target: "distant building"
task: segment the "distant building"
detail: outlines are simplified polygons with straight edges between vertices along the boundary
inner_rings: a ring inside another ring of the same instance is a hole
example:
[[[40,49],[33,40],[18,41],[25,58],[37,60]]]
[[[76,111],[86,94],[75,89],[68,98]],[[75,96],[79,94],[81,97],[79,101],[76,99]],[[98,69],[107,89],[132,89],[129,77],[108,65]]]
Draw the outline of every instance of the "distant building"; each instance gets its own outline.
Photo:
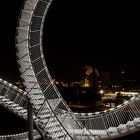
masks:
[[[126,92],[122,91],[120,92],[116,92],[116,94],[120,93],[121,96],[129,96],[127,97],[135,96],[139,94],[138,92]]]
[[[109,100],[107,99],[115,100],[115,99],[117,95],[117,93],[110,93],[112,92],[104,94],[104,97],[103,95],[102,100]]]
[[[106,100],[110,99],[111,100],[115,100],[118,94],[120,94],[120,96],[125,97],[131,97],[135,96],[139,94],[138,92],[127,92],[122,91],[118,92],[114,92],[116,93],[111,92],[107,93],[102,96],[102,100]]]

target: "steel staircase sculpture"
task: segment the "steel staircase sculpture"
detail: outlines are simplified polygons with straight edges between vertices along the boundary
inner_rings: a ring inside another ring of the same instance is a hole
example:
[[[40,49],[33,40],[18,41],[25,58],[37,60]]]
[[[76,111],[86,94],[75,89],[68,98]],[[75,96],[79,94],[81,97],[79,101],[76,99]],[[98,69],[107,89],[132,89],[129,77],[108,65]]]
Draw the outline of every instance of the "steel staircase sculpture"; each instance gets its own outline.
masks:
[[[26,97],[27,93],[8,82],[1,79],[0,80],[0,105],[4,106],[6,108],[18,116],[26,120],[27,120],[27,103],[28,105]],[[14,140],[12,139],[16,140],[23,139],[28,139],[28,132],[24,132],[24,133],[8,135],[4,135],[0,136],[0,140],[8,140],[6,139],[11,140],[9,139]],[[39,131],[34,130],[34,139],[37,139],[41,137],[38,132]],[[38,121],[36,117],[34,116],[33,115],[34,121]]]
[[[19,66],[19,70],[21,74],[21,78],[23,79],[23,83],[25,86],[28,97],[33,107],[35,116],[38,118],[39,122],[38,126],[44,126],[41,127],[44,136],[49,134],[52,138],[57,140],[61,139],[65,140],[76,139],[82,139],[74,133],[76,128],[81,129],[83,136],[87,139],[94,139],[94,136],[78,121],[76,119],[74,114],[65,102],[63,98],[62,98],[53,81],[46,66],[43,54],[42,47],[42,38],[43,26],[46,14],[49,7],[52,1],[53,0],[26,0],[20,15],[17,30],[16,44],[18,64]],[[40,116],[45,113],[44,117],[40,117]],[[53,125],[53,129],[49,127]],[[67,112],[67,114],[62,112]]]
[[[111,109],[100,112],[90,113],[74,113],[77,119],[94,135],[96,139],[111,139],[121,137],[137,131],[140,130],[140,109],[139,111],[140,105],[140,95],[136,95],[138,96],[133,97],[128,101],[123,104],[120,105],[115,108],[111,108]],[[25,119],[27,119],[27,113],[26,109],[27,105],[27,101],[26,97],[27,93],[21,90],[9,83],[0,79],[0,104],[12,111],[19,116]],[[28,133],[26,132],[24,133],[18,134],[16,135],[0,136],[0,139],[12,138],[16,137],[21,139],[26,137],[27,139]],[[80,129],[75,128],[75,133],[76,135],[81,137],[81,139],[83,138],[81,129]],[[41,113],[39,117],[41,118],[48,117],[48,115],[45,110]],[[53,128],[54,126],[52,122],[48,127],[50,131],[53,135]],[[34,134],[35,138],[39,138],[39,135],[35,130]],[[34,119],[37,123],[39,121],[38,120],[34,115]],[[44,126],[39,126],[42,127]]]
[[[26,106],[26,99],[24,101],[25,93],[32,105],[34,113],[34,121],[38,127],[37,128],[41,129],[43,136],[49,137],[54,140],[83,140],[106,139],[112,139],[126,135],[139,130],[140,120],[140,99],[139,95],[135,97],[123,104],[115,108],[106,111],[86,114],[73,113],[64,100],[58,90],[54,83],[53,79],[51,77],[44,59],[43,52],[42,44],[43,28],[45,17],[52,0],[25,0],[23,7],[20,14],[18,24],[16,38],[16,47],[17,59],[22,80],[26,90],[26,93],[19,90],[13,90],[9,85],[9,89],[1,87],[0,96],[0,103],[9,108],[14,112],[22,117],[26,119],[27,115]],[[12,93],[16,93],[20,96],[18,96]],[[7,92],[10,91],[10,94]]]

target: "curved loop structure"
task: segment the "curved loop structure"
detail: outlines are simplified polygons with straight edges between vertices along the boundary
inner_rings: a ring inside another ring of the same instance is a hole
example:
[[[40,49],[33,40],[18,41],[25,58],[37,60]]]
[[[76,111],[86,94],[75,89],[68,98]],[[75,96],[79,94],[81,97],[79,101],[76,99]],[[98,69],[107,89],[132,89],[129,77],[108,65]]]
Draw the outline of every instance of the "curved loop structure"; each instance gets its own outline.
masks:
[[[134,97],[130,100],[123,104],[111,109],[105,111],[92,113],[74,113],[77,119],[95,136],[99,139],[111,139],[124,136],[137,131],[140,130],[140,109],[139,111],[140,105],[140,95]],[[2,105],[19,116],[25,119],[27,119],[27,113],[26,109],[27,101],[26,97],[27,93],[21,90],[9,83],[0,79],[0,104]],[[27,137],[27,132],[19,134],[13,135],[0,136],[0,138],[4,139],[8,138],[11,139],[16,137],[17,138],[22,138],[20,139]],[[82,133],[81,129],[74,129],[77,131],[73,132],[78,136],[81,136]],[[36,138],[40,137],[40,135],[35,131],[34,137]],[[38,123],[38,119],[34,116],[34,120],[37,124]],[[45,113],[40,115],[41,118],[44,118],[45,114]],[[68,115],[67,113],[64,115]]]
[[[129,134],[130,131],[137,130],[137,125],[139,122],[139,96],[131,100],[123,105],[116,108],[116,109],[101,113],[94,114],[92,121],[92,132],[88,126],[84,127],[77,119],[75,115],[68,106],[65,102],[55,85],[51,77],[45,62],[42,49],[42,40],[43,26],[46,14],[49,7],[52,1],[53,0],[26,0],[19,19],[17,30],[16,44],[17,52],[17,57],[20,71],[23,82],[25,86],[28,97],[29,97],[33,107],[35,115],[39,121],[37,126],[41,126],[42,132],[43,130],[44,135],[50,135],[52,139],[64,139],[68,140],[73,139],[82,139],[87,140],[93,139],[100,138],[95,136],[101,136],[102,131],[94,132],[97,130],[104,130],[105,135],[106,136],[102,138],[112,138],[121,136],[125,134]],[[127,116],[124,112],[127,112],[128,109],[131,113]],[[129,129],[132,125],[133,129]]]
[[[65,102],[54,84],[53,80],[50,75],[45,62],[42,50],[42,38],[43,26],[46,14],[49,7],[52,1],[53,0],[26,0],[24,6],[24,8],[22,9],[18,24],[17,31],[16,43],[18,64],[19,64],[19,69],[21,73],[21,76],[24,82],[28,96],[32,104],[34,111],[34,113],[44,127],[40,129],[42,129],[45,135],[49,134],[53,139],[68,139],[66,140],[75,139],[82,139],[75,134],[75,129],[81,130],[81,134],[84,138],[86,140],[94,139],[94,137],[90,131],[86,130],[80,122],[76,120],[75,116],[71,110]],[[42,119],[40,116],[45,113],[45,115]],[[51,126],[55,126],[54,128],[50,127]],[[67,112],[67,116],[66,113],[64,113]]]
[[[140,105],[140,95],[136,95],[138,96],[133,97],[128,101],[123,104],[120,105],[115,108],[112,108],[104,111],[92,113],[75,113],[76,117],[90,132],[94,135],[98,135],[99,138],[104,139],[111,139],[121,137],[135,132],[140,130],[140,109],[139,111]]]

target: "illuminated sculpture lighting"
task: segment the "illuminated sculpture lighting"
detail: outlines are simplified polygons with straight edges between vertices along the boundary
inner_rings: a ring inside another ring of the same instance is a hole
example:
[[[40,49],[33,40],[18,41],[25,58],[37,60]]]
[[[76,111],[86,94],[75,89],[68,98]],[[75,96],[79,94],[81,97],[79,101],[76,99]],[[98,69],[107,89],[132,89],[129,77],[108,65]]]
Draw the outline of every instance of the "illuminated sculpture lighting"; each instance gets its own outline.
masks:
[[[56,140],[77,140],[104,139],[109,139],[123,136],[139,130],[137,126],[139,125],[140,121],[140,100],[139,96],[137,96],[131,100],[119,106],[114,109],[107,110],[102,112],[98,112],[86,114],[73,113],[64,100],[55,85],[53,80],[50,75],[43,55],[42,44],[43,26],[47,11],[52,1],[53,0],[26,0],[23,8],[20,15],[17,30],[16,44],[17,52],[17,56],[19,68],[24,85],[26,89],[26,93],[29,98],[33,108],[35,117],[34,121],[42,130],[43,135],[47,135]],[[5,105],[10,106],[10,100],[15,102],[17,101],[12,99],[10,95],[7,96],[4,88],[7,83],[1,80],[2,86],[0,86],[0,103]],[[10,86],[12,85],[8,85],[9,90],[13,90],[15,88]],[[22,95],[23,94],[21,90],[18,90],[18,93]],[[19,98],[21,103],[22,100],[22,96]],[[128,112],[127,116],[125,113],[126,109]],[[20,107],[19,101],[17,103]],[[19,107],[15,108],[19,110]],[[20,113],[23,114],[24,111]]]

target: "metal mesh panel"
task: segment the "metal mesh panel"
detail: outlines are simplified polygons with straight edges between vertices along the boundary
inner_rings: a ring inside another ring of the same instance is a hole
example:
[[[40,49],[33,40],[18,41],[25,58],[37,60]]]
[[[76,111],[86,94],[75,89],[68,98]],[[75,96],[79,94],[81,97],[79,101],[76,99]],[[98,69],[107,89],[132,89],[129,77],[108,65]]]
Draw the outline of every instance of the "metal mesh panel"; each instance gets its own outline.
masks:
[[[43,16],[44,14],[45,9],[46,10],[47,3],[44,3],[44,2],[40,0],[38,3],[38,4],[34,12],[34,15],[39,16]]]
[[[34,62],[33,63],[35,73],[39,73],[43,68],[44,70],[44,65],[42,61],[42,59],[39,59]]]
[[[41,57],[40,46],[41,45],[36,45],[38,46],[32,47],[30,48],[31,56],[32,61],[34,61]]]
[[[80,139],[86,132],[86,134],[90,140],[91,136],[93,140],[94,138],[91,133],[87,130],[85,131],[84,127],[78,122],[73,113],[67,106],[61,97],[57,89],[53,86],[53,82],[46,67],[43,56],[42,49],[42,32],[45,13],[48,9],[49,4],[47,3],[52,1],[50,0],[28,0],[26,4],[25,3],[25,8],[29,8],[30,10],[23,10],[21,16],[22,20],[20,21],[25,21],[29,22],[30,31],[28,28],[19,28],[18,33],[17,44],[24,39],[29,39],[25,44],[25,48],[23,49],[24,53],[19,48],[18,56],[22,59],[18,61],[21,65],[21,70],[24,81],[28,92],[31,88],[30,94],[35,97],[31,97],[31,101],[33,104],[33,108],[37,110],[36,114],[42,111],[46,111],[46,114],[51,116],[49,119],[49,123],[54,125],[55,127],[58,122],[59,126],[56,128],[50,128],[50,133],[55,140],[62,136],[63,139],[66,132],[69,139]],[[118,110],[118,108],[113,111],[104,112],[97,115],[90,120],[89,124],[86,116],[86,120],[82,120],[83,124],[87,127],[92,126],[94,130],[104,130],[110,132],[114,131],[115,129],[119,130],[121,126],[126,127],[122,124],[126,124],[134,119],[139,114],[138,110],[137,112],[131,111],[140,106],[138,102],[133,103],[133,107],[126,105],[121,106]],[[36,87],[40,92],[40,94],[45,96],[46,101],[45,102],[41,95],[37,101],[36,96],[38,93],[33,92]],[[39,119],[47,128],[48,119],[41,115]],[[29,55],[29,59],[25,58],[24,56],[27,52]],[[21,103],[20,99],[17,98],[17,103]],[[77,137],[76,133],[76,128],[79,133]],[[55,129],[59,128],[60,132]],[[34,84],[38,85],[34,88]],[[28,74],[27,74],[29,70],[30,76]],[[29,77],[32,75],[34,78]],[[25,24],[25,22],[19,24]],[[56,104],[53,104],[53,100]],[[34,11],[30,11],[32,9]],[[64,109],[66,112],[64,113]]]
[[[30,27],[31,31],[38,30],[40,30],[40,28],[42,21],[42,17],[32,17],[32,23]]]
[[[51,83],[50,79],[48,79],[50,78],[46,76],[46,72],[44,68],[40,73],[37,74],[37,78],[40,83],[40,87],[41,86],[43,91],[47,89],[47,88]]]
[[[45,97],[49,100],[50,99],[57,99],[58,97],[58,96],[53,87],[50,85],[44,92]]]
[[[8,87],[6,86],[5,85],[2,89],[1,93],[0,94],[2,96],[4,96],[8,90]]]
[[[30,32],[30,46],[32,46],[36,45],[40,43],[40,31],[35,31],[37,32]]]

